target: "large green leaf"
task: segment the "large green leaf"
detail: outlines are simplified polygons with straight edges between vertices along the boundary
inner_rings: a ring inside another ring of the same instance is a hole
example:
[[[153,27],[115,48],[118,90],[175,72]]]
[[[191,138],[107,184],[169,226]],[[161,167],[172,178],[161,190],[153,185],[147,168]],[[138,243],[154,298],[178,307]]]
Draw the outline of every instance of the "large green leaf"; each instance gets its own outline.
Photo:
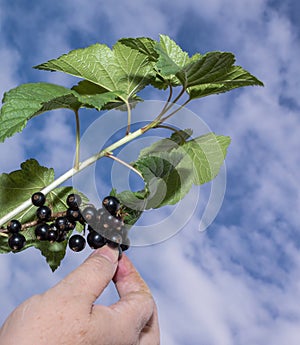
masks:
[[[84,79],[99,86],[107,91],[115,92],[116,91],[121,92],[120,98],[126,102],[139,91],[149,84],[153,76],[153,69],[146,56],[138,51],[122,44],[121,42],[117,42],[114,46],[112,50],[107,46],[103,44],[95,44],[86,48],[74,50],[60,57],[37,66],[35,68],[53,71],[61,71]]]
[[[137,161],[134,163],[134,167],[141,172],[145,181],[148,194],[145,194],[145,200],[139,202],[145,209],[156,208],[166,205],[171,205],[176,203],[182,199],[189,191],[193,184],[200,185],[208,182],[215,178],[219,172],[225,158],[230,141],[229,137],[216,135],[211,133],[186,141],[191,133],[190,129],[185,131],[179,131],[172,135],[170,139],[163,139],[142,150]],[[178,136],[179,132],[184,140],[180,141]],[[133,194],[132,198],[136,198]]]
[[[3,102],[4,104],[1,109],[0,116],[0,141],[3,141],[17,132],[20,132],[26,125],[28,120],[43,111],[45,111],[59,107],[63,107],[71,109],[77,106],[77,103],[72,94],[71,90],[61,86],[45,83],[35,83],[33,84],[24,84],[12,89],[4,94]]]
[[[115,93],[111,92],[106,92],[102,94],[84,95],[80,95],[75,91],[58,85],[47,83],[31,83],[27,84],[23,84],[9,91],[4,94],[3,103],[4,103],[0,111],[0,141],[3,141],[7,138],[22,130],[30,119],[44,112],[61,108],[76,110],[82,107],[91,107],[100,110],[108,102],[115,100],[119,96]]]
[[[169,85],[175,86],[182,85],[187,89],[191,99],[202,97],[212,94],[223,92],[239,87],[253,85],[263,85],[263,83],[253,76],[250,73],[238,66],[234,66],[235,59],[233,54],[225,52],[212,52],[202,55],[198,53],[190,57],[175,42],[165,35],[160,35],[160,41],[157,42],[148,38],[122,39],[122,43],[131,47],[148,56],[148,58],[156,63],[155,69],[159,72],[161,78],[156,78],[152,85],[159,88],[165,88]]]
[[[54,179],[54,170],[39,165],[35,159],[30,159],[21,164],[21,169],[12,172],[8,174],[4,173],[0,175],[0,217],[5,215],[30,198],[33,193],[39,191],[51,183]],[[67,242],[55,243],[44,242],[36,240],[34,233],[34,227],[30,226],[22,231],[26,239],[26,245],[23,250],[33,246],[40,250],[42,254],[46,259],[52,270],[55,270],[59,265],[65,254]],[[50,192],[47,196],[47,204],[51,206],[53,213],[61,212],[66,210],[67,206],[65,201],[68,194],[75,191],[70,187],[59,187]],[[15,217],[23,224],[28,224],[36,219],[36,207],[32,205]],[[8,246],[6,237],[0,236],[0,253],[6,253],[12,251]]]
[[[179,79],[190,95],[191,99],[228,91],[238,87],[256,85],[263,86],[262,82],[241,67],[234,65],[235,59],[233,54],[225,52],[210,52],[201,57],[197,60],[190,63],[179,72],[176,74]]]
[[[125,38],[118,40],[123,44],[137,50],[148,57],[149,61],[153,61],[153,68],[156,73],[156,78],[152,80],[151,84],[155,87],[161,89],[166,89],[169,85],[176,86],[180,85],[180,82],[175,75],[185,64],[189,62],[189,58],[187,53],[182,51],[182,50],[175,42],[165,35],[160,35],[160,40],[159,42],[147,37],[129,38]]]
[[[228,91],[235,88],[240,87],[254,85],[263,85],[263,83],[239,66],[234,66],[235,59],[233,54],[226,52],[210,52],[204,55],[196,54],[189,59],[187,53],[183,52],[178,45],[167,37],[162,36],[160,42],[155,46],[159,56],[157,64],[161,74],[169,78],[173,86],[181,84],[188,92],[191,99]]]

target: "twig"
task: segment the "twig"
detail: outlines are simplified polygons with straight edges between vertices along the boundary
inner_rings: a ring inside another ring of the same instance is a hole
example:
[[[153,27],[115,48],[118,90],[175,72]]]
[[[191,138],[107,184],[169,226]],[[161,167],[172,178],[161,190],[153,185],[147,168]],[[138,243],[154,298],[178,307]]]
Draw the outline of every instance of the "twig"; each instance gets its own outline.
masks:
[[[115,156],[111,153],[106,153],[105,156],[110,158],[116,161],[125,166],[136,173],[137,174],[143,179],[143,177],[141,173],[136,169],[132,166],[119,158]]]

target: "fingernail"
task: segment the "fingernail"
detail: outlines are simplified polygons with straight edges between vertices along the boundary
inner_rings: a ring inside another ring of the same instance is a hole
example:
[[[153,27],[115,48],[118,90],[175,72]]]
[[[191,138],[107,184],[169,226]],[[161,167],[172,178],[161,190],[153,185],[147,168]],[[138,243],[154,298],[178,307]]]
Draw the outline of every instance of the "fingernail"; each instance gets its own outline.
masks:
[[[91,255],[91,256],[95,255],[99,255],[106,258],[107,259],[112,263],[114,264],[117,263],[119,254],[117,250],[107,246],[108,245],[106,245],[101,248],[94,251]]]

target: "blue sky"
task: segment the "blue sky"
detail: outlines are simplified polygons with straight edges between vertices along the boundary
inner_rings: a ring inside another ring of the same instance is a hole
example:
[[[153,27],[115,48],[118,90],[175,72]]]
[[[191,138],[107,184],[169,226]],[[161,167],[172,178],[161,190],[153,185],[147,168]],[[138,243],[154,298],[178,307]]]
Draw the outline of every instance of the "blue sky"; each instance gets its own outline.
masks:
[[[157,39],[160,33],[169,35],[191,54],[214,50],[231,51],[236,55],[237,63],[264,81],[265,87],[246,88],[196,101],[187,107],[200,116],[213,132],[231,136],[232,141],[226,161],[227,183],[225,197],[221,209],[211,226],[204,232],[197,231],[200,222],[202,202],[185,227],[173,237],[156,245],[133,247],[128,253],[153,292],[158,305],[163,345],[227,345],[299,344],[300,332],[300,243],[299,228],[300,185],[299,178],[300,156],[299,143],[300,120],[299,85],[300,75],[299,54],[299,5],[298,1],[235,0],[139,1],[102,1],[64,0],[51,2],[43,0],[29,2],[2,0],[0,10],[0,94],[21,83],[45,81],[71,86],[74,80],[59,74],[35,71],[31,67],[73,49],[99,42],[111,45],[120,37],[147,36]],[[0,171],[7,172],[18,169],[21,161],[34,156],[44,165],[54,167],[58,174],[67,170],[73,161],[73,123],[70,113],[57,112],[34,119],[23,133],[0,144]],[[88,255],[88,250],[81,253],[68,253],[60,268],[53,275],[38,251],[28,250],[22,253],[0,256],[0,322],[20,303],[32,294],[42,292],[54,284],[74,268]],[[144,217],[157,223],[157,231],[163,231],[158,221],[168,216],[170,211],[167,207]],[[117,298],[111,285],[100,300],[107,304]],[[86,114],[83,129],[95,119],[96,113]],[[148,99],[160,99],[160,94],[148,89]],[[102,181],[108,192],[110,184],[105,175]],[[169,227],[176,226],[176,219],[170,218]],[[209,185],[203,188],[204,198],[209,192]],[[192,206],[191,199],[187,197],[185,207]],[[47,136],[46,142],[40,139]]]

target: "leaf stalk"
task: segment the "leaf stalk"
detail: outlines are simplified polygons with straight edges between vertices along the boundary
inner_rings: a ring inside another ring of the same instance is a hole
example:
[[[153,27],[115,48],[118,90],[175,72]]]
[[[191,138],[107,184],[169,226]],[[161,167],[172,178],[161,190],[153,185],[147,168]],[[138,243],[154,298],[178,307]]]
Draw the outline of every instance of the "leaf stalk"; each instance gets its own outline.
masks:
[[[105,156],[110,158],[116,161],[125,166],[134,172],[143,179],[143,177],[141,173],[131,165],[126,162],[115,156],[111,153],[106,153]]]
[[[76,149],[75,158],[74,169],[77,170],[79,169],[80,153],[80,123],[78,109],[74,111],[75,115],[76,123]]]

